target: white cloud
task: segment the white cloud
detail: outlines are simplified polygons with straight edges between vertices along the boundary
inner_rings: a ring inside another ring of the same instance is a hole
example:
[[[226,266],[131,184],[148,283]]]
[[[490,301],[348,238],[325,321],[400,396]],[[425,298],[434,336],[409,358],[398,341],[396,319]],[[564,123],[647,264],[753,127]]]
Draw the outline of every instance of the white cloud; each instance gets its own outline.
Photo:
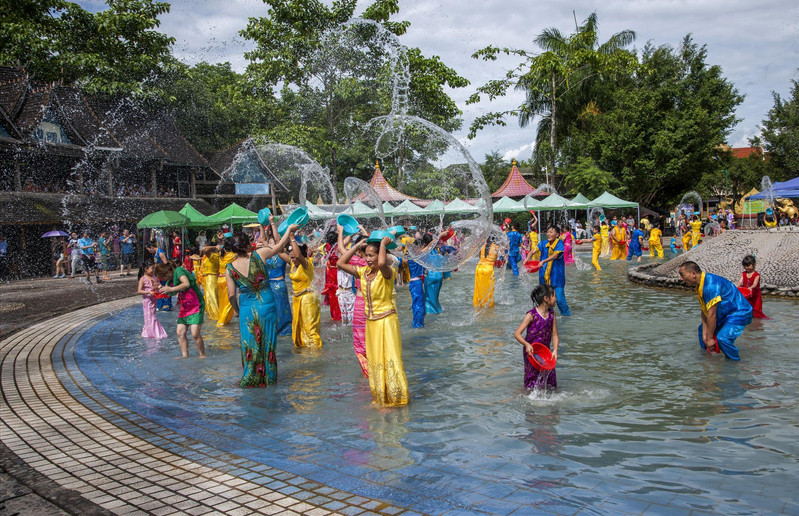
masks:
[[[601,41],[620,31],[629,29],[637,32],[636,47],[640,49],[649,41],[656,45],[668,44],[676,47],[686,34],[692,34],[696,43],[707,46],[708,63],[721,66],[725,75],[746,98],[736,113],[742,120],[727,139],[736,145],[755,133],[772,105],[771,91],[785,95],[789,92],[791,79],[799,79],[799,2],[792,0],[606,0],[575,0],[565,3],[554,0],[535,2],[528,0],[437,1],[401,0],[399,13],[394,19],[411,21],[411,28],[401,39],[404,45],[421,49],[425,56],[439,55],[443,62],[471,81],[471,86],[449,92],[464,113],[464,128],[455,135],[459,140],[466,136],[470,122],[482,113],[513,108],[521,102],[522,96],[517,92],[504,99],[467,106],[465,102],[478,86],[491,79],[499,78],[519,62],[518,58],[504,56],[493,63],[471,59],[471,54],[487,45],[506,46],[535,50],[533,38],[545,28],[554,26],[567,34],[574,31],[576,17],[579,24],[594,10],[598,15]],[[249,17],[266,16],[267,6],[260,0],[173,0],[170,14],[162,16],[161,30],[176,38],[175,55],[188,63],[230,61],[236,70],[242,71],[247,64],[242,54],[254,45],[237,34],[246,27]],[[516,120],[508,119],[507,126],[484,129],[469,143],[470,152],[479,161],[492,150],[506,153],[528,151],[535,134],[535,127],[520,128]],[[99,0],[85,0],[78,2],[94,11],[102,8]],[[371,0],[360,0],[359,9],[365,8]]]
[[[515,159],[520,160],[529,158],[532,152],[533,144],[529,143],[518,148],[514,149],[507,150],[503,155],[503,160],[508,160]]]

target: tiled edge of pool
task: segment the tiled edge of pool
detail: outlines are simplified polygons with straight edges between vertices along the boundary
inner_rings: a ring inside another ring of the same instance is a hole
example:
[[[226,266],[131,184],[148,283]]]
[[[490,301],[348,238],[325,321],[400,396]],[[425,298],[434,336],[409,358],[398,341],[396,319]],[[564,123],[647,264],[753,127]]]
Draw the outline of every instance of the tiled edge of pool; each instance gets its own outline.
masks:
[[[61,365],[71,360],[65,350],[98,321],[111,313],[138,304],[139,298],[130,298],[87,308],[34,325],[0,342],[0,385],[2,389],[0,435],[4,444],[30,467],[59,485],[114,513],[187,514],[223,513],[228,514],[398,514],[416,514],[380,501],[334,489],[314,481],[221,451],[157,425],[107,398],[92,387],[76,368]]]

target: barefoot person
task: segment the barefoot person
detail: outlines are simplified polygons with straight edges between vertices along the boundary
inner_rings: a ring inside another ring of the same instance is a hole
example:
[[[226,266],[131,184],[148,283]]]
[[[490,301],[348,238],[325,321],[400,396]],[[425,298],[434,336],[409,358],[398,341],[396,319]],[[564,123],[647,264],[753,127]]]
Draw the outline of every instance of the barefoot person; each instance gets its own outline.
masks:
[[[735,341],[741,334],[747,325],[751,323],[753,311],[751,306],[733,283],[723,277],[703,272],[697,263],[690,261],[686,261],[680,266],[679,273],[681,280],[688,285],[696,287],[697,297],[701,307],[701,323],[698,329],[699,342],[702,349],[707,349],[713,353],[723,352],[726,357],[735,360],[739,360],[738,349],[735,345]]]
[[[188,357],[188,344],[187,331],[190,331],[198,351],[200,358],[205,358],[204,340],[201,333],[204,313],[204,304],[202,292],[197,285],[194,275],[182,267],[178,267],[171,261],[166,264],[156,264],[155,269],[155,274],[159,281],[166,281],[171,279],[174,286],[165,285],[160,287],[160,292],[166,294],[178,293],[179,312],[177,322],[177,331],[178,341],[183,359]]]

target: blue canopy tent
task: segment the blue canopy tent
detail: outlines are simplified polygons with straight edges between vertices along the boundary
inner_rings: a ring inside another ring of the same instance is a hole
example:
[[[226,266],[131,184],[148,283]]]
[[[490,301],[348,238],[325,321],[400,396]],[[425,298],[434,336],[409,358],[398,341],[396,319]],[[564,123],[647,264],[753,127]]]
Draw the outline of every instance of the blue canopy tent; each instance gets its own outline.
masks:
[[[772,186],[771,193],[765,191],[751,196],[747,199],[752,200],[766,199],[770,197],[777,198],[799,198],[799,177],[797,177],[784,182],[775,182]]]

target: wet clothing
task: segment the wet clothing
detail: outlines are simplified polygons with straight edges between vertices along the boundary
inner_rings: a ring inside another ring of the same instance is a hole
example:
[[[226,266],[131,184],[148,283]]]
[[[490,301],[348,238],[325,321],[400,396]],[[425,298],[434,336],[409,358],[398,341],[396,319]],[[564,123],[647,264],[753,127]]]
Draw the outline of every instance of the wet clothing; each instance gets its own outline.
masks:
[[[270,258],[265,262],[268,272],[270,284],[274,297],[277,315],[277,335],[291,335],[292,310],[285,276],[286,262],[276,254]]]
[[[539,270],[539,284],[551,285],[555,290],[557,301],[557,305],[561,315],[568,316],[570,312],[565,296],[565,263],[563,254],[564,248],[564,243],[559,238],[550,243],[548,241],[539,243],[539,249],[541,253],[541,261],[545,260],[553,253],[558,252],[561,254],[554,260],[546,263]]]
[[[748,297],[744,296],[753,308],[753,317],[763,319],[771,319],[762,312],[762,296],[760,283],[759,281],[757,287],[752,287],[756,279],[761,277],[758,272],[754,271],[751,277],[748,277],[746,272],[742,272],[742,282],[740,286],[751,289],[751,293]]]
[[[178,303],[180,307],[177,324],[194,325],[202,325],[205,308],[204,306],[203,293],[197,285],[194,275],[183,267],[177,267],[173,274],[173,285],[177,286],[181,283],[180,278],[184,275],[189,281],[189,288],[178,293]]]
[[[525,339],[528,343],[540,343],[552,350],[551,341],[555,315],[552,309],[548,310],[546,316],[542,316],[536,307],[527,313],[531,315],[532,319],[526,330]],[[524,375],[524,384],[526,389],[555,389],[557,386],[555,369],[547,371],[542,371],[536,368],[530,363],[526,350],[523,347]]]
[[[746,325],[751,324],[753,311],[752,307],[734,284],[725,278],[712,274],[702,272],[700,282],[696,289],[697,295],[703,314],[707,317],[708,311],[716,305],[716,323],[715,334],[720,349],[729,359],[739,360],[738,350],[734,342],[742,332]],[[699,339],[701,348],[706,350],[706,344],[702,338],[702,324],[699,328]]]
[[[425,309],[424,278],[426,272],[424,267],[413,260],[407,260],[410,275],[410,279],[408,285],[411,296],[412,304],[412,327],[417,328],[424,327]]]

